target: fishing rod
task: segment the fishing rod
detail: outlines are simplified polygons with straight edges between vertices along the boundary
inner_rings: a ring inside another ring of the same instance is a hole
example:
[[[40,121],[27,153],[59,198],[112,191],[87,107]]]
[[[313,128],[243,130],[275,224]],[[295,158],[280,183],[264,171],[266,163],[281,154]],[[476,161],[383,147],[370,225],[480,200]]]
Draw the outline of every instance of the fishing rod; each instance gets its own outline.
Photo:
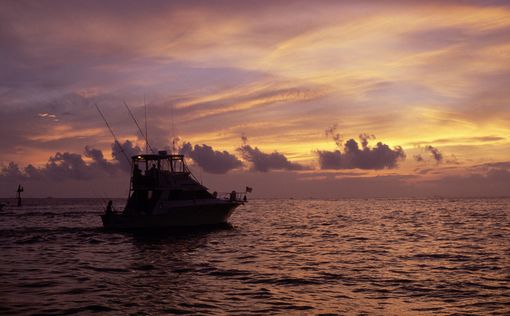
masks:
[[[147,106],[145,100],[145,94],[144,97],[144,107],[145,123],[145,131],[146,143],[145,150],[146,148],[146,153],[148,152],[147,147],[148,143],[147,141],[148,137],[147,120]]]
[[[144,138],[146,143],[146,148],[148,145],[148,147],[153,154],[156,153],[150,145],[147,137],[142,130],[134,115],[125,101],[124,99],[123,102],[123,103],[128,112],[136,125],[140,134]]]
[[[171,109],[170,107],[171,115],[171,127],[172,145],[172,152],[170,153],[174,154],[174,151],[176,144],[175,136],[176,138],[175,132],[174,115],[174,106],[172,102],[171,104]]]
[[[120,143],[118,141],[116,136],[102,112],[99,107],[97,103],[94,103],[95,106],[97,110],[101,116],[105,123],[111,134],[114,139],[115,143],[119,148],[121,152],[128,162],[128,163],[132,168],[132,164],[131,159],[130,160]]]

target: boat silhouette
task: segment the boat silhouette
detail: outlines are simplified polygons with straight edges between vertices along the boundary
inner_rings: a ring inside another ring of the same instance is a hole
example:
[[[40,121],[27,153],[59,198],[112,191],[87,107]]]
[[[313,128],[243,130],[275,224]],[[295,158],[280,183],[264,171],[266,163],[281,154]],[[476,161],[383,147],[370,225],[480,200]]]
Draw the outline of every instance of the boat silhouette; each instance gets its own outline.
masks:
[[[111,229],[133,229],[179,227],[185,227],[217,225],[226,223],[236,208],[246,202],[246,192],[238,193],[234,191],[219,196],[216,192],[212,193],[195,178],[185,163],[184,155],[176,154],[169,154],[165,151],[161,151],[156,154],[142,154],[131,157],[132,170],[130,184],[129,196],[123,211],[119,213],[114,213],[110,203],[102,217],[103,227]]]

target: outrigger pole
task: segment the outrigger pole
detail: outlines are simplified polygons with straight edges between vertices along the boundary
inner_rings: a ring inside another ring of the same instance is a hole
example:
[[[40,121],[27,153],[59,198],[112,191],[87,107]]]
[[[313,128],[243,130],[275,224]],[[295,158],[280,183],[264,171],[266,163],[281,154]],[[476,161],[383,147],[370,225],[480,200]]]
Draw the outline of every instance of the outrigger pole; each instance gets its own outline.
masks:
[[[101,116],[105,123],[111,134],[114,139],[115,143],[119,148],[123,155],[126,159],[127,160],[129,165],[132,166],[132,162],[131,161],[125,152],[123,148],[118,141],[113,131],[105,117],[96,102],[94,104],[97,110]]]
[[[147,120],[147,107],[145,99],[145,94],[144,96],[144,102],[145,124],[145,135],[146,143],[145,150],[147,154],[148,152],[148,148],[147,150],[148,142],[148,137]]]
[[[126,102],[123,99],[123,102],[126,108],[130,115],[137,127],[139,132],[141,135],[145,140],[146,144],[146,149],[148,145],[148,147],[152,153],[156,153],[150,145],[147,138],[146,134],[143,132],[136,119]],[[146,150],[147,152],[147,149]]]

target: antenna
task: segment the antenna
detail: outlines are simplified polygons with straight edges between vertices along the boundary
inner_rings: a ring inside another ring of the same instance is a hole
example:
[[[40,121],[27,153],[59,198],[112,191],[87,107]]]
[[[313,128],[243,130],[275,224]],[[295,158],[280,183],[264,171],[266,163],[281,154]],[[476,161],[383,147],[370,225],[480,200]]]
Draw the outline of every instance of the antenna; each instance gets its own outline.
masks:
[[[95,106],[97,110],[103,119],[112,136],[114,139],[116,145],[117,145],[128,162],[128,163],[131,167],[131,161],[125,152],[123,148],[118,141],[117,138],[114,133],[108,122],[100,109],[97,103],[94,103]]]
[[[137,127],[139,132],[143,138],[144,138],[146,143],[146,148],[148,145],[148,147],[152,153],[156,153],[155,152],[148,142],[146,135],[143,132],[134,115],[125,101],[124,99],[123,102],[123,103]],[[147,147],[146,150],[147,152]]]
[[[146,143],[145,150],[146,148],[146,153],[148,153],[148,137],[147,120],[147,107],[145,98],[145,94],[144,96],[144,106],[145,112],[144,110],[145,116],[145,137]]]
[[[174,116],[174,106],[172,102],[171,105],[171,128],[172,146],[172,152],[170,153],[174,154],[175,140],[175,133]]]

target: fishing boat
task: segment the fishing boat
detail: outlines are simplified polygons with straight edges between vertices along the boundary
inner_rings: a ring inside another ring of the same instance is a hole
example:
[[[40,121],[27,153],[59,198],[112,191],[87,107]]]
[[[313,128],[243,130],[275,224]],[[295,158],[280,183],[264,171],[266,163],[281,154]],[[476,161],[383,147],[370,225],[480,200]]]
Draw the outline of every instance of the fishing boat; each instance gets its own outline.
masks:
[[[129,196],[123,211],[119,213],[114,212],[110,202],[103,216],[101,216],[104,228],[113,229],[134,229],[180,227],[215,225],[226,223],[236,208],[246,202],[246,192],[231,192],[219,196],[216,192],[210,193],[194,176],[185,163],[184,155],[176,154],[169,154],[165,151],[160,151],[156,154],[142,154],[131,157],[132,170],[130,184]],[[252,191],[248,187],[246,191]]]

